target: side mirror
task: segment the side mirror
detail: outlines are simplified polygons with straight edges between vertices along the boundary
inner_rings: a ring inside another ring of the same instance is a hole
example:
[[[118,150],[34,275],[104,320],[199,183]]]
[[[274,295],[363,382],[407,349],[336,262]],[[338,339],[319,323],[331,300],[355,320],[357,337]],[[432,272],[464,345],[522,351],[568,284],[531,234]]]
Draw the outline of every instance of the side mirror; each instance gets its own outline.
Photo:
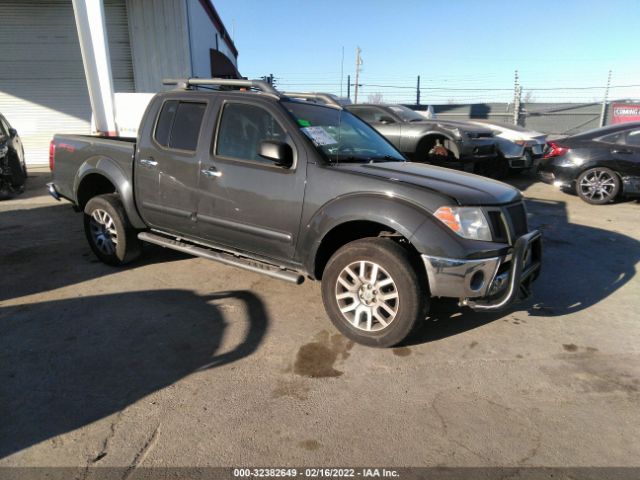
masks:
[[[382,116],[379,120],[381,124],[388,124],[395,123],[395,121],[390,117],[386,116]]]
[[[287,169],[292,167],[293,163],[293,152],[291,147],[287,143],[269,140],[260,141],[259,152],[259,156],[273,161],[276,165]]]
[[[17,130],[13,128],[9,128],[8,131],[9,134],[12,139],[16,137],[17,135]]]

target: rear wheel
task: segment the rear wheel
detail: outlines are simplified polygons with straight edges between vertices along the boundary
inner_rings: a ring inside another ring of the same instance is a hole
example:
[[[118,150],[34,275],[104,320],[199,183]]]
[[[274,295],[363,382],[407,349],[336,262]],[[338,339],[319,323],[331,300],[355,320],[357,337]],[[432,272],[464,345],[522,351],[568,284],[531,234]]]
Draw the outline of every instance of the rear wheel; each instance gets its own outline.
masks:
[[[410,334],[418,322],[426,316],[429,302],[424,279],[418,273],[412,262],[408,251],[391,239],[367,238],[352,242],[339,249],[328,262],[322,281],[322,295],[326,311],[336,328],[347,337],[364,345],[380,347],[388,347],[398,344]]]
[[[86,237],[93,252],[104,263],[116,266],[123,265],[136,259],[141,254],[141,244],[137,237],[137,232],[130,224],[123,206],[117,194],[106,194],[91,198],[84,209],[84,228]]]
[[[597,167],[584,171],[578,178],[576,184],[576,190],[580,198],[586,202],[592,204],[600,205],[612,202],[619,194],[621,185],[619,177],[613,170],[603,167]]]

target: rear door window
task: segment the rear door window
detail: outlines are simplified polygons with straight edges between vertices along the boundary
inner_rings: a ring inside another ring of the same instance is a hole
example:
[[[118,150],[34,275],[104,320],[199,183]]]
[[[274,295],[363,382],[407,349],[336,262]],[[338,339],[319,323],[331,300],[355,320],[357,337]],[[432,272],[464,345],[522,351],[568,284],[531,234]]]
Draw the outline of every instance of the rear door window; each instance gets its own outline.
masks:
[[[161,113],[160,113],[156,127],[155,136],[156,141],[161,145],[168,148],[169,142],[169,136],[179,101],[168,101],[164,103]]]
[[[165,102],[159,116],[154,137],[159,144],[167,148],[191,151],[195,151],[197,147],[197,142],[204,114],[206,107],[206,103],[186,102],[172,101]]]

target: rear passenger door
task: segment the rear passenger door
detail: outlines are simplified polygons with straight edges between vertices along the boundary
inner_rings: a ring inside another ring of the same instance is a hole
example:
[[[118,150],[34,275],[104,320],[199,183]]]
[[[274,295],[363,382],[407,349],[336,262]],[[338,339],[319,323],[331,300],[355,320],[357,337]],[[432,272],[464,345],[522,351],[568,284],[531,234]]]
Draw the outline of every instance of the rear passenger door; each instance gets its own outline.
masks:
[[[304,197],[306,173],[306,159],[300,139],[288,134],[292,121],[277,107],[264,101],[222,97],[214,141],[208,160],[202,164],[200,180],[200,201],[197,214],[199,237],[214,240],[235,249],[273,258],[291,260],[297,238]],[[293,151],[294,162],[290,169],[275,165],[274,161],[258,156],[260,143],[263,139],[287,143]]]
[[[207,101],[199,101],[168,99],[161,105],[155,126],[150,134],[145,131],[142,136],[147,139],[140,145],[136,161],[136,176],[135,180],[137,204],[144,218],[151,226],[167,231],[192,235],[195,231],[199,173],[199,162],[198,149],[202,123],[207,106]]]

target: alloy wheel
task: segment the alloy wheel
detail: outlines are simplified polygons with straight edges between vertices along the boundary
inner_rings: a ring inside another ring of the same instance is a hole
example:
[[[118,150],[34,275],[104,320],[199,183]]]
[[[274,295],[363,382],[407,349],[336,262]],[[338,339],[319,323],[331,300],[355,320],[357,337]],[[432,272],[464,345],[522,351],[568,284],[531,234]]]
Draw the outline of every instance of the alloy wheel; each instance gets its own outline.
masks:
[[[399,305],[399,294],[395,282],[388,272],[375,262],[367,261],[358,261],[350,264],[341,271],[337,279],[335,289],[335,297],[340,311],[347,322],[357,329],[369,332],[375,332],[387,328],[396,317]]]
[[[616,181],[609,172],[601,170],[595,169],[581,179],[579,187],[582,194],[585,197],[592,200],[600,201],[613,198],[616,187]]]
[[[105,211],[100,209],[97,209],[92,212],[90,222],[90,232],[95,245],[104,255],[114,255],[118,241],[117,231],[112,217]]]

